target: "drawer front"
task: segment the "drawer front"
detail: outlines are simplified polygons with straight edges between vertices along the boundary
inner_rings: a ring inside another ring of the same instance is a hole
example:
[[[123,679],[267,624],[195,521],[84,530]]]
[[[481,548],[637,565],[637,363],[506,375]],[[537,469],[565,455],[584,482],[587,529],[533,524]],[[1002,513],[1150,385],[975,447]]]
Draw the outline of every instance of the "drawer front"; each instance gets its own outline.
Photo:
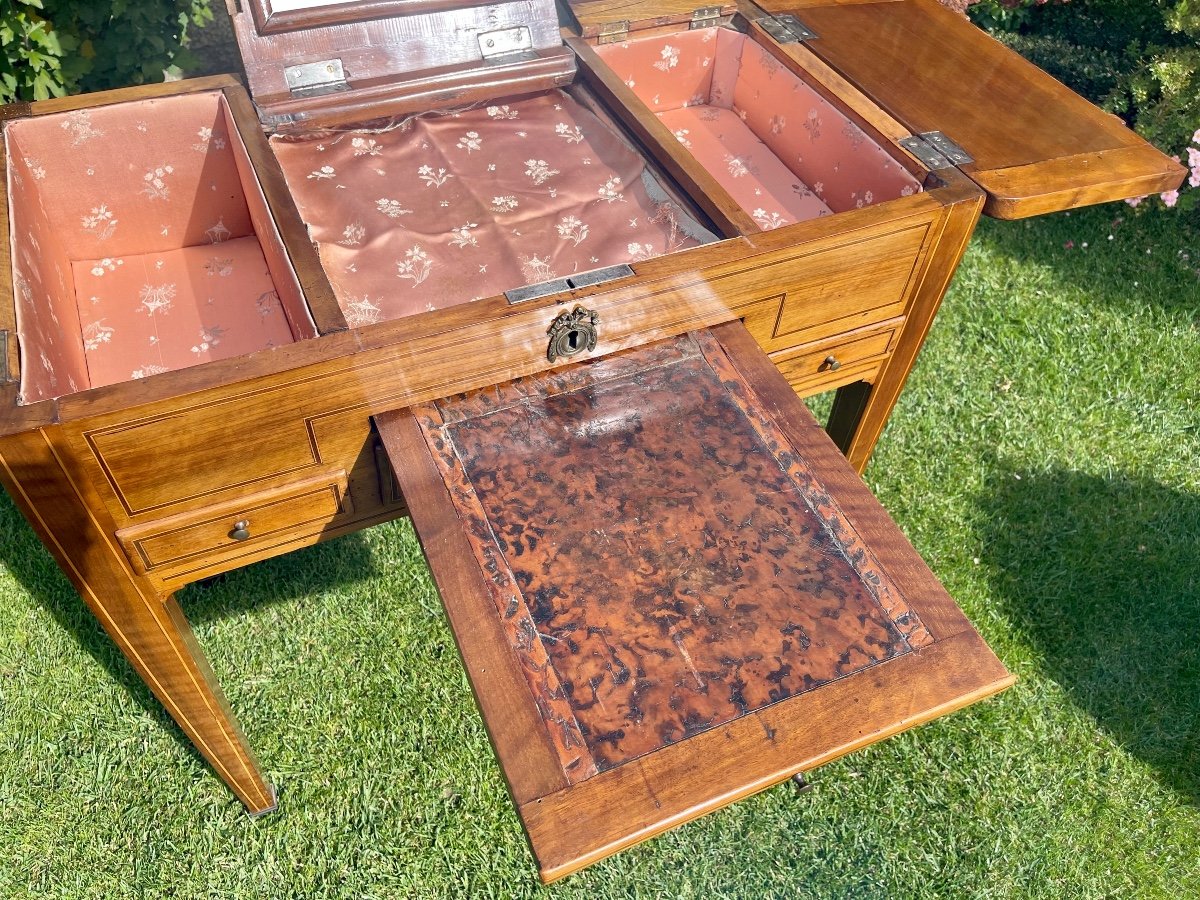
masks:
[[[747,329],[769,354],[856,329],[873,326],[902,314],[919,280],[929,227],[924,223],[819,250],[797,261],[795,280],[779,286],[779,293],[740,310]]]
[[[274,547],[317,535],[338,518],[353,512],[344,470],[299,482],[286,488],[250,495],[235,503],[228,503],[118,531],[117,537],[134,567],[139,573],[155,575],[162,581],[182,581],[198,573],[224,570],[232,560],[239,565],[249,561],[246,557],[262,558]]]
[[[812,393],[833,388],[852,381],[862,380],[864,374],[874,371],[891,350],[903,319],[889,320],[889,327],[851,336],[844,335],[770,355],[772,360],[796,391]]]

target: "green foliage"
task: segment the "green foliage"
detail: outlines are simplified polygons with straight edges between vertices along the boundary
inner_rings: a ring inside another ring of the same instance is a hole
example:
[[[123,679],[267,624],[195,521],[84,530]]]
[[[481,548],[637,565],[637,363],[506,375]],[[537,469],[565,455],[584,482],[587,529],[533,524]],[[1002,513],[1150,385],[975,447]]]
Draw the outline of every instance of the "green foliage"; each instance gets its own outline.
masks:
[[[165,72],[191,61],[185,48],[187,26],[212,20],[209,0],[107,0],[103,2],[81,2],[77,0],[10,0],[0,6],[0,102],[44,99],[69,93],[161,81]]]
[[[1102,107],[1121,116],[1142,135],[1168,153],[1184,155],[1200,125],[1200,0],[1076,0],[1056,2],[1033,0],[982,0],[971,7],[971,18],[1044,69]],[[1181,208],[1195,207],[1200,201],[1195,190],[1185,190],[1178,203]]]

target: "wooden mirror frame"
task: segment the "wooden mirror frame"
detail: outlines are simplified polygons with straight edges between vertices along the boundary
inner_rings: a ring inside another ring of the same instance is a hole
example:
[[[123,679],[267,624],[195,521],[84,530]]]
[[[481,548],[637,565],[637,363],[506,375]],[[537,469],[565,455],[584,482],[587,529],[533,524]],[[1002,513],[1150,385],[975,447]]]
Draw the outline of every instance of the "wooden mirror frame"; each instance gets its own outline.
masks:
[[[262,35],[335,25],[474,7],[480,4],[474,0],[339,0],[330,0],[325,4],[305,9],[273,11],[272,0],[246,0],[252,12],[258,33]]]

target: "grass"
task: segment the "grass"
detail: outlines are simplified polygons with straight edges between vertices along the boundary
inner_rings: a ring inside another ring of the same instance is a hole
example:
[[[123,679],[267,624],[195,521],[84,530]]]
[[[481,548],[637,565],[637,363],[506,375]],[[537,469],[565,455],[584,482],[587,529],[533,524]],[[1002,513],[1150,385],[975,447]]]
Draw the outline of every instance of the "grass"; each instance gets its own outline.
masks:
[[[1200,278],[1184,250],[1200,247],[1200,227],[1160,213],[1114,224],[1124,206],[1024,223],[983,223],[867,475],[869,483],[1020,683],[1003,695],[819,769],[811,795],[780,786],[603,862],[549,889],[541,888],[408,522],[395,523],[240,571],[210,586],[188,588],[182,600],[240,718],[283,797],[278,814],[251,821],[194,752],[101,632],[6,499],[0,512],[0,897],[563,897],[755,897],[838,898],[1179,897],[1200,894]]]

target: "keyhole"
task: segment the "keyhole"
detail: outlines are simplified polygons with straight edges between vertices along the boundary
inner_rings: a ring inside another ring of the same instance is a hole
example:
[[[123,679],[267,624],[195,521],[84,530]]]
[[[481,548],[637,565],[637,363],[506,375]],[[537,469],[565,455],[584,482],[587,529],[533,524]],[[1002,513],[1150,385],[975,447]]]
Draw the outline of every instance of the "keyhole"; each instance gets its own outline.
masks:
[[[568,351],[571,353],[577,352],[581,347],[581,333],[577,330],[573,330],[567,333],[567,343]]]

